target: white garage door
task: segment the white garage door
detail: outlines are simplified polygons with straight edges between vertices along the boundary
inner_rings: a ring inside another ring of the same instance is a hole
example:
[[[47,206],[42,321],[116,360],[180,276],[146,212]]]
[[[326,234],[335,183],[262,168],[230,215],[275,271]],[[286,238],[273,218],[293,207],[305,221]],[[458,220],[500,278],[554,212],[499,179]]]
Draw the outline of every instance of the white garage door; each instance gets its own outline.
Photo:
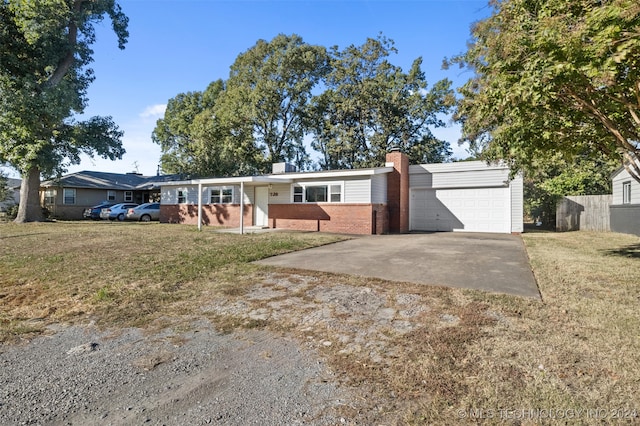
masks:
[[[411,191],[410,216],[410,224],[411,230],[422,231],[453,231],[510,233],[510,207],[509,188],[471,188],[469,189],[415,189]]]

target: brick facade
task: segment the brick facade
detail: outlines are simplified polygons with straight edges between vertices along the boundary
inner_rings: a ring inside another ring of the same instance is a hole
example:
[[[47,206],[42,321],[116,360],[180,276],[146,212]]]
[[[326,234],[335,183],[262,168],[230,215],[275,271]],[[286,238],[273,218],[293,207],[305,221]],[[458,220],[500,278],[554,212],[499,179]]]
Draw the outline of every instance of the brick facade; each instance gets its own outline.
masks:
[[[409,157],[398,151],[387,154],[386,161],[393,164],[394,171],[387,174],[387,203],[304,203],[268,204],[268,224],[270,228],[368,235],[404,232],[409,232]],[[240,205],[203,204],[203,224],[214,226],[239,227]],[[189,204],[176,204],[170,205],[162,204],[160,212],[160,223],[170,223],[197,224],[197,205]],[[245,205],[244,218],[244,226],[253,226],[253,205]]]
[[[339,203],[329,204],[269,204],[269,226],[272,228],[327,232],[355,234],[381,234],[388,232],[388,224],[385,204],[351,204]]]
[[[240,227],[240,204],[202,204],[202,222],[204,225],[215,226]],[[190,204],[178,204],[176,205],[161,205],[160,210],[160,223],[176,223],[198,225],[198,206]],[[253,222],[253,205],[244,205],[244,226],[252,226]]]
[[[389,232],[396,233],[405,233],[409,232],[409,160],[407,156],[398,150],[387,154],[386,161],[393,164],[394,171],[388,174],[387,189],[387,197],[389,221]]]

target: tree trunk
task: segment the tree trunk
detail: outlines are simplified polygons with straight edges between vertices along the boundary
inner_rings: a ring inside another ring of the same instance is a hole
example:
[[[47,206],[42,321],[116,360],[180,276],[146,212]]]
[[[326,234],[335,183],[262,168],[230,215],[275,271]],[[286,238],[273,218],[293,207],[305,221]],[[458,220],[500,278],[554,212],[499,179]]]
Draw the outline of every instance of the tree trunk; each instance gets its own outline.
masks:
[[[40,195],[39,191],[40,187],[40,169],[35,166],[22,174],[22,180],[20,192],[20,202],[17,216],[15,220],[16,223],[35,222],[40,222],[44,220],[40,199]]]

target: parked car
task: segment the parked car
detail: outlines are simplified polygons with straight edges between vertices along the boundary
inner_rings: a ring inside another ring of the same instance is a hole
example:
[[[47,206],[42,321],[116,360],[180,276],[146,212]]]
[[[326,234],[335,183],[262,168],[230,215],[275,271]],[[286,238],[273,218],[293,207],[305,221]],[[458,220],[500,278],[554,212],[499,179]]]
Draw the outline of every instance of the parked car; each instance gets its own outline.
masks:
[[[100,220],[101,209],[106,208],[112,207],[116,203],[106,202],[101,203],[101,204],[91,207],[87,209],[83,212],[83,217],[86,219]]]
[[[103,219],[115,220],[124,221],[128,209],[138,206],[138,204],[132,203],[120,203],[107,208],[103,208],[101,211],[100,216]]]
[[[160,203],[145,203],[136,207],[128,209],[125,219],[128,220],[136,220],[146,222],[153,220],[159,220],[160,212]]]

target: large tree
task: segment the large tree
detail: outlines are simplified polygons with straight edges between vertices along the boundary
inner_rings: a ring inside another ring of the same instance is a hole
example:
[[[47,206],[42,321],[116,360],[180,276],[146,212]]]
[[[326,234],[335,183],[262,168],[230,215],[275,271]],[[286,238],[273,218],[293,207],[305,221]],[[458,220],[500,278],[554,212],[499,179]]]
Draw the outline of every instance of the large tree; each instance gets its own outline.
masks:
[[[326,90],[315,97],[308,118],[314,133],[312,147],[321,153],[320,167],[325,169],[371,167],[384,163],[385,154],[393,147],[398,147],[408,154],[412,163],[436,162],[443,161],[451,154],[448,143],[435,138],[431,132],[432,128],[443,126],[440,115],[448,112],[454,100],[449,80],[438,81],[432,88],[427,89],[427,82],[421,68],[421,58],[415,59],[408,73],[389,61],[390,54],[396,52],[392,41],[381,36],[376,39],[369,38],[362,46],[349,46],[343,50],[333,47],[331,54],[331,70],[325,80]]]
[[[209,85],[204,92],[194,92],[182,93],[169,100],[163,119],[158,120],[151,139],[161,146],[162,154],[161,161],[163,170],[168,173],[183,174],[190,177],[215,176],[229,176],[254,173],[262,162],[261,154],[255,147],[251,139],[234,137],[233,132],[238,130],[225,127],[225,121],[220,119],[220,115],[217,110],[224,95],[225,83],[221,80],[217,80]]]
[[[303,141],[306,130],[304,117],[314,89],[327,71],[328,58],[324,47],[306,44],[300,36],[280,34],[270,41],[260,40],[251,48],[239,55],[232,66],[223,100],[217,111],[235,145],[246,145],[248,140],[253,141],[254,145],[264,153],[263,171],[273,162],[288,161],[303,167],[307,162],[307,155]]]
[[[82,114],[87,102],[87,88],[94,78],[93,72],[88,66],[92,61],[91,45],[95,42],[94,25],[109,16],[120,48],[124,48],[128,35],[127,28],[128,20],[115,0],[46,0],[14,1],[0,0],[0,162],[7,162],[22,174],[21,201],[16,222],[22,222],[42,220],[39,195],[40,176],[51,176],[64,171],[66,165],[79,163],[81,153],[113,159],[121,158],[124,151],[121,142],[122,134],[110,117],[94,117],[81,121],[75,117]]]
[[[460,90],[463,96],[459,103],[456,116],[463,124],[463,137],[473,148],[482,150],[484,158],[489,160],[506,159],[516,169],[532,169],[559,154],[570,157],[592,153],[594,159],[603,156],[618,160],[640,182],[640,3],[636,0],[492,0],[493,14],[473,27],[473,39],[466,53],[450,61],[470,68],[476,74]]]

